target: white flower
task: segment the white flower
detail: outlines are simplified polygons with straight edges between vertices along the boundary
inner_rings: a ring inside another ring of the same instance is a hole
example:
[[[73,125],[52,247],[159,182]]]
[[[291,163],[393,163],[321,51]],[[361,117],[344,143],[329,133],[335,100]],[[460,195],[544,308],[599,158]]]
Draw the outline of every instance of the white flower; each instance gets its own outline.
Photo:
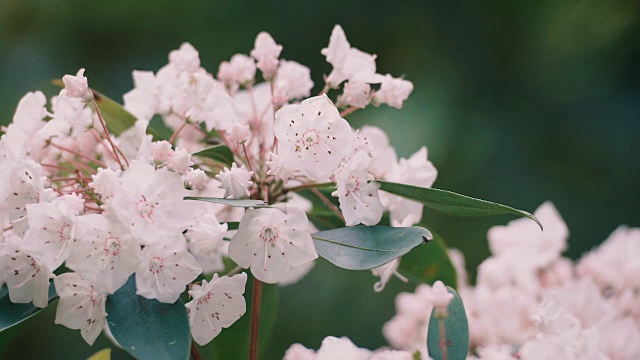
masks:
[[[277,44],[269,34],[265,32],[260,32],[256,38],[254,48],[251,52],[251,56],[258,61],[257,66],[263,73],[263,76],[267,79],[271,79],[275,74],[278,67],[278,58],[282,49],[282,46]]]
[[[88,81],[84,74],[85,69],[81,68],[75,76],[71,75],[64,75],[62,79],[65,85],[65,89],[68,96],[72,97],[79,98],[85,101],[90,101],[93,97],[92,93],[88,87]]]
[[[251,133],[249,126],[236,122],[229,127],[226,131],[227,132],[228,140],[232,143],[236,144],[241,143],[247,141]]]
[[[164,141],[156,141],[151,143],[151,153],[156,164],[161,164],[167,161],[173,157],[174,151],[171,144],[167,141],[163,140]]]
[[[380,104],[385,104],[400,109],[403,103],[408,97],[413,90],[413,84],[409,81],[399,78],[394,78],[388,74],[381,80],[381,88],[374,94],[374,101]]]
[[[76,273],[66,273],[56,277],[54,280],[57,294],[61,297],[57,306],[55,323],[63,325],[71,329],[81,330],[81,334],[84,340],[90,345],[92,345],[101,332],[106,322],[106,318],[107,314],[105,309],[106,293],[97,289],[86,280]]]
[[[189,168],[184,176],[184,182],[192,189],[196,189],[201,190],[205,188],[208,182],[209,178],[203,170],[199,169],[195,169]]]
[[[489,246],[493,255],[507,259],[521,267],[540,268],[548,265],[559,257],[562,252],[566,249],[569,232],[565,223],[552,202],[548,201],[538,207],[534,213],[544,226],[544,231],[540,230],[537,224],[528,219],[519,219],[510,221],[507,226],[495,226],[489,229],[488,234]]]
[[[104,201],[110,198],[114,195],[121,184],[120,173],[121,175],[121,170],[113,170],[109,168],[99,168],[96,174],[92,176],[92,182],[89,183],[89,186],[94,189],[95,192],[101,196]]]
[[[283,360],[316,360],[316,356],[315,351],[306,348],[302,345],[297,343],[290,346],[285,353]]]
[[[238,168],[236,163],[233,161],[231,169],[225,167],[216,177],[221,183],[220,188],[225,190],[224,198],[230,197],[237,198],[250,196],[249,187],[254,183],[250,180],[253,175],[253,171],[248,171],[244,165]]]
[[[343,94],[339,96],[338,104],[360,108],[365,108],[370,102],[370,96],[371,88],[369,84],[362,82],[353,81],[349,81],[344,84]]]
[[[423,147],[408,159],[400,159],[400,161],[387,176],[387,180],[394,182],[423,187],[431,187],[435,181],[437,175],[437,171],[433,165],[427,158],[427,148]],[[423,206],[421,203],[403,198],[398,196],[385,194],[381,200],[388,208],[390,212],[392,221],[402,222],[411,216],[417,222],[422,218]]]
[[[181,44],[180,49],[171,51],[169,55],[169,61],[171,65],[175,67],[178,71],[192,73],[199,69],[200,65],[200,60],[198,51],[189,43],[185,42],[186,43]]]
[[[278,45],[269,33],[263,31],[258,34],[255,40],[254,48],[251,52],[251,56],[257,60],[259,60],[265,56],[273,57],[278,58],[282,50],[282,45]]]
[[[48,304],[48,298],[49,280],[53,275],[43,262],[36,258],[29,255],[20,249],[19,246],[22,241],[18,236],[10,232],[5,232],[3,235],[5,241],[0,249],[0,267],[3,279],[6,283],[8,290],[11,302],[16,303],[27,303],[32,302],[36,307],[45,308]]]
[[[224,243],[223,238],[228,228],[228,224],[220,224],[214,214],[206,212],[199,216],[196,220],[188,229],[185,235],[188,241],[188,248],[191,253],[194,254],[199,263],[203,266],[203,270],[205,274],[211,273],[215,271],[219,271],[224,269],[224,265],[222,262],[222,256],[224,252]]]
[[[580,275],[592,278],[594,282],[604,289],[611,287],[616,289],[631,288],[640,289],[640,267],[637,260],[636,255],[640,253],[640,228],[632,228],[622,225],[613,231],[604,243],[584,256],[578,263],[577,270]],[[545,226],[545,234],[547,231],[547,225],[543,223]]]
[[[222,62],[220,65],[217,77],[222,81],[228,84],[245,84],[250,82],[254,79],[256,70],[256,64],[252,58],[242,54],[234,54],[229,62]]]
[[[207,344],[221,332],[222,328],[227,328],[239,319],[246,311],[246,303],[243,296],[247,279],[245,272],[231,277],[224,276],[220,278],[215,273],[210,283],[203,279],[202,285],[193,285],[189,291],[189,295],[194,299],[186,304],[189,314],[189,320],[191,329],[191,333],[195,342],[201,345]]]
[[[372,352],[366,349],[359,348],[346,337],[338,338],[330,336],[323,339],[321,346],[316,355],[316,360],[368,360],[372,354]]]
[[[174,303],[179,297],[184,290],[187,284],[196,279],[197,276],[202,273],[202,268],[195,258],[186,249],[180,242],[184,243],[184,240],[178,238],[167,241],[168,245],[160,246],[147,246],[142,250],[140,263],[136,273],[136,282],[137,294],[146,298],[158,300],[165,303]]]
[[[380,82],[376,73],[375,56],[351,47],[342,28],[338,24],[333,29],[328,47],[321,50],[321,54],[325,55],[327,61],[333,66],[333,70],[327,78],[327,82],[332,88],[336,88],[345,80],[356,80],[361,82],[374,83]]]
[[[178,149],[173,152],[172,156],[168,159],[167,163],[167,167],[172,170],[178,173],[184,175],[190,168],[194,163],[191,159],[189,152],[184,149]]]
[[[386,285],[393,275],[394,275],[403,281],[407,283],[408,279],[401,275],[397,270],[400,264],[400,259],[396,258],[388,263],[373,269],[371,269],[373,276],[380,276],[380,280],[374,284],[374,291],[379,292],[383,291]]]
[[[63,91],[61,94],[55,98],[52,119],[45,124],[36,134],[44,140],[46,140],[52,137],[57,137],[63,139],[75,134],[75,139],[93,125],[93,117],[91,109],[84,104],[80,99],[67,96]]]
[[[57,269],[66,259],[70,254],[76,240],[73,237],[74,219],[79,214],[77,210],[68,205],[65,199],[69,198],[78,199],[74,196],[68,195],[56,199],[50,203],[40,203],[27,205],[28,222],[30,228],[25,234],[22,248],[31,255],[35,255],[43,261],[49,269]]]
[[[180,175],[161,168],[156,171],[153,166],[138,161],[134,161],[124,174],[122,178],[122,186],[108,203],[108,209],[114,213],[121,222],[129,227],[132,233],[143,245],[158,244],[161,239],[169,236],[181,234],[187,227],[192,218],[193,208],[183,199],[187,194]]]
[[[313,82],[311,79],[309,68],[294,61],[281,60],[276,76],[275,85],[276,83],[276,88],[283,88],[290,99],[296,99],[308,97],[313,86]]]
[[[430,300],[434,307],[436,314],[440,314],[442,316],[447,316],[448,312],[448,307],[450,303],[455,296],[449,292],[443,282],[438,280],[433,284],[432,289]]]
[[[280,109],[275,116],[275,135],[278,140],[278,154],[289,168],[299,171],[311,179],[318,182],[327,181],[332,174],[338,169],[341,160],[350,150],[355,138],[347,121],[341,118],[338,111],[326,95],[305,99],[300,105],[288,105]]]
[[[332,195],[339,198],[340,208],[344,217],[347,226],[353,226],[360,223],[370,226],[375,225],[381,220],[384,210],[378,194],[379,184],[375,182],[373,176],[367,172],[368,157],[363,161],[359,161],[354,157],[335,176],[336,190]]]
[[[267,167],[268,169],[267,174],[273,176],[278,180],[283,180],[281,181],[287,182],[293,175],[291,170],[287,168],[283,161],[277,154],[271,153],[270,156],[271,160],[266,162]]]
[[[253,275],[259,280],[269,283],[275,283],[281,280],[292,267],[298,266],[314,259],[318,256],[315,250],[311,236],[307,231],[309,223],[305,213],[300,208],[288,207],[286,213],[278,209],[272,208],[249,209],[241,220],[238,231],[231,240],[229,248],[229,255],[231,259],[244,268],[251,268]]]
[[[139,261],[140,246],[125,226],[105,215],[92,214],[78,217],[75,222],[75,247],[66,262],[66,266],[82,275],[98,288],[112,294],[127,282],[129,277],[136,271]]]

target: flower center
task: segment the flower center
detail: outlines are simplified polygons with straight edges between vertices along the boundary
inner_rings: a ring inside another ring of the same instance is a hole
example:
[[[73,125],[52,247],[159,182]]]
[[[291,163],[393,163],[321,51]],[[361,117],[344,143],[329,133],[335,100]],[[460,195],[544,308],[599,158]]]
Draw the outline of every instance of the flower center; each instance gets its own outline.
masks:
[[[65,242],[71,238],[71,234],[72,226],[71,224],[65,222],[59,229],[58,232],[59,241],[61,242]]]
[[[120,239],[116,237],[110,236],[110,237],[104,239],[103,249],[107,255],[108,254],[115,256],[118,256],[120,253],[122,245]]]
[[[144,218],[152,222],[153,222],[152,218],[154,210],[157,204],[157,203],[150,202],[143,196],[142,195],[142,199],[137,202],[136,205],[136,211],[140,217]]]
[[[314,129],[312,129],[303,133],[296,141],[296,151],[299,152],[303,149],[308,150],[315,145],[319,144],[320,137],[318,131]]]
[[[356,192],[360,190],[360,183],[358,177],[354,176],[350,176],[346,181],[346,192],[345,196],[347,196],[354,192]]]
[[[160,257],[156,256],[154,256],[149,262],[149,266],[148,268],[151,273],[155,274],[159,274],[162,270],[164,266],[164,259]]]
[[[266,226],[261,229],[260,234],[260,238],[264,241],[268,243],[274,244],[277,239],[279,236],[279,232],[278,228],[271,226]]]

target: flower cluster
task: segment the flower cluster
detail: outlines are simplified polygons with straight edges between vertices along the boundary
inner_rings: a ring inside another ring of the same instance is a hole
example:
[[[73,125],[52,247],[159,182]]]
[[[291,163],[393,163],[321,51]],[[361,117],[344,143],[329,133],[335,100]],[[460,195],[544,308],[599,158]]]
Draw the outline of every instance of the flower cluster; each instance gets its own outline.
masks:
[[[492,255],[479,266],[476,286],[469,285],[461,252],[450,249],[450,255],[458,271],[459,292],[464,302],[469,322],[471,340],[470,359],[504,360],[519,359],[635,359],[640,357],[640,282],[640,268],[635,258],[640,251],[640,230],[623,226],[616,229],[604,243],[575,263],[561,255],[567,246],[568,228],[552,203],[546,201],[534,214],[545,225],[542,233],[534,224],[520,219],[508,224],[491,228],[487,234]],[[410,351],[419,350],[425,356],[427,352],[425,338],[436,288],[420,284],[414,293],[400,293],[396,299],[397,314],[383,327],[384,336],[394,348]]]
[[[262,282],[288,284],[304,276],[318,256],[311,235],[313,228],[305,215],[310,203],[289,191],[328,182],[335,182],[336,214],[348,226],[377,224],[388,210],[394,225],[413,225],[421,219],[422,205],[390,194],[382,194],[374,179],[386,179],[430,188],[437,174],[424,147],[409,158],[399,160],[384,131],[371,126],[353,130],[344,117],[357,109],[385,104],[399,109],[414,87],[409,81],[376,72],[375,56],[351,47],[340,25],[334,27],[328,46],[321,52],[333,68],[320,95],[311,97],[312,81],[308,67],[280,57],[282,48],[267,32],[258,34],[251,55],[237,54],[220,65],[215,76],[202,67],[198,51],[187,42],[169,54],[169,63],[157,71],[133,71],[134,88],[124,95],[124,108],[136,121],[117,124],[108,122],[104,96],[90,89],[84,70],[63,77],[64,88],[49,100],[39,91],[24,95],[0,141],[0,284],[6,284],[11,302],[47,306],[51,278],[60,299],[55,322],[80,331],[87,343],[92,344],[106,325],[106,298],[120,290],[130,277],[135,277],[136,295],[166,303],[175,303],[185,291],[192,299],[187,305],[193,338],[199,344],[206,344],[245,313],[244,289],[248,275],[219,276],[226,272],[222,257],[228,257]],[[211,146],[226,147],[232,154],[228,161],[196,155]],[[239,199],[258,199],[271,206],[246,209],[228,205]],[[170,138],[158,137],[153,124],[158,124],[174,133]],[[216,203],[185,200],[185,196],[222,199]],[[229,230],[229,222],[240,222],[237,230]],[[319,194],[329,204],[332,200]]]

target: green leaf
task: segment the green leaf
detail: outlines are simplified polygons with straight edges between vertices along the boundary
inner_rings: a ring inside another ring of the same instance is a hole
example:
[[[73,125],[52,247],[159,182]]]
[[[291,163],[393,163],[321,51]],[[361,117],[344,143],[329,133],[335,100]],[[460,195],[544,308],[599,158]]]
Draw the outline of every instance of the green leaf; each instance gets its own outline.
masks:
[[[174,131],[166,125],[161,115],[156,115],[150,121],[147,128],[147,134],[152,135],[153,141],[170,140],[173,135]]]
[[[455,268],[449,257],[446,244],[442,238],[437,234],[433,233],[434,240],[417,246],[411,251],[402,257],[398,271],[401,274],[421,283],[432,284],[436,281],[440,280],[447,285],[457,289],[457,276]]]
[[[26,320],[45,309],[43,308],[39,308],[30,303],[11,303],[5,284],[0,291],[0,332],[8,329]],[[50,282],[47,308],[57,302],[58,298],[55,290],[55,286]]]
[[[378,267],[396,258],[405,254],[418,245],[431,239],[432,235],[427,229],[420,227],[398,227],[376,226],[357,226],[341,228],[319,232],[312,235],[318,254],[339,267],[351,270],[364,270]]]
[[[92,90],[94,95],[94,101],[96,102],[109,131],[114,134],[119,136],[125,131],[133,126],[137,119],[121,105],[108,97],[95,90]]]
[[[203,348],[203,358],[218,359],[247,359],[250,340],[251,317],[253,282],[253,276],[249,274],[245,294],[247,313],[229,328],[223,329],[221,333],[208,345]],[[270,337],[275,326],[278,314],[280,290],[278,284],[270,284],[262,283],[262,297],[260,315],[259,349],[259,354],[265,354],[269,344]],[[260,359],[264,357],[259,356]]]
[[[110,348],[106,348],[106,349],[101,350],[94,354],[86,360],[111,360],[111,350]]]
[[[188,316],[183,302],[179,300],[172,304],[162,303],[154,299],[147,299],[136,294],[135,275],[132,275],[124,286],[107,298],[106,307],[108,325],[114,337],[125,350],[135,357],[142,360],[150,359],[155,360],[168,359],[172,360],[189,359],[191,339]]]
[[[226,222],[227,226],[228,226],[227,230],[237,230],[239,227],[239,222]]]
[[[440,360],[444,359],[443,352],[443,347],[447,354],[446,358],[450,360],[466,359],[468,353],[469,341],[468,322],[463,303],[458,294],[451,287],[446,288],[454,297],[448,307],[448,316],[441,320],[436,314],[435,309],[432,311],[428,326],[427,345],[429,356],[436,360]]]
[[[215,145],[191,154],[194,156],[208,158],[213,160],[224,164],[230,167],[234,160],[234,156],[230,148],[225,145]]]
[[[184,197],[184,200],[192,200],[209,202],[223,204],[232,206],[237,207],[265,207],[268,205],[264,201],[260,200],[242,199],[227,199],[223,198],[203,197]]]
[[[520,216],[526,217],[536,222],[542,230],[543,227],[539,220],[529,212],[520,210],[504,205],[459,194],[445,190],[430,188],[425,188],[402,184],[378,180],[381,185],[380,190],[384,191],[423,203],[424,205],[433,209],[449,215],[460,216],[482,216],[504,214],[514,214]]]

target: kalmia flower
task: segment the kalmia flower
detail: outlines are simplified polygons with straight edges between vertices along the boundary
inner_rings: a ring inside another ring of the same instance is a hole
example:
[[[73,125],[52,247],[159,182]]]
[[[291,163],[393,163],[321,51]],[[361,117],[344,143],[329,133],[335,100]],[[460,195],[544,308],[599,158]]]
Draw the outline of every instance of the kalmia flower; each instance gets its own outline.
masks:
[[[165,240],[166,245],[147,246],[141,251],[139,266],[136,272],[136,282],[137,294],[150,299],[157,299],[162,302],[169,303],[174,303],[179,297],[184,290],[187,284],[193,281],[198,275],[202,273],[202,267],[193,256],[187,250],[183,239],[176,238]]]
[[[347,121],[341,118],[338,111],[326,95],[306,99],[299,105],[288,105],[280,109],[275,115],[275,135],[278,140],[278,154],[290,169],[299,171],[311,179],[318,182],[327,181],[332,174],[338,169],[341,160],[349,150],[354,141],[354,136]]]
[[[189,295],[194,299],[186,305],[189,312],[189,320],[191,329],[191,333],[196,343],[203,345],[207,344],[221,332],[222,328],[228,328],[246,312],[246,304],[243,296],[247,279],[245,272],[231,277],[224,276],[219,278],[216,273],[210,282],[203,280],[201,285],[193,285],[189,291]]]
[[[65,87],[66,92],[68,96],[81,99],[85,101],[90,101],[93,97],[92,93],[88,87],[88,80],[84,75],[85,69],[81,68],[75,76],[71,75],[67,75],[63,76],[63,80]]]
[[[106,318],[107,314],[105,309],[106,297],[107,293],[96,288],[89,282],[76,273],[66,273],[56,277],[54,280],[56,291],[60,299],[57,306],[55,323],[63,325],[71,329],[80,330],[83,338],[89,345],[92,345],[101,332],[106,322]]]
[[[231,169],[225,167],[216,177],[221,183],[220,188],[225,190],[224,198],[230,197],[237,198],[247,197],[250,195],[249,188],[253,183],[250,179],[254,175],[253,171],[248,171],[244,165],[239,168],[235,162],[232,165]]]
[[[251,268],[252,274],[259,280],[269,283],[277,283],[292,267],[301,265],[314,259],[318,256],[315,250],[311,236],[308,231],[308,221],[305,213],[301,209],[293,207],[287,207],[285,212],[275,208],[253,209],[248,210],[242,219],[237,233],[232,237],[229,249],[229,255],[231,259],[244,268]]]

